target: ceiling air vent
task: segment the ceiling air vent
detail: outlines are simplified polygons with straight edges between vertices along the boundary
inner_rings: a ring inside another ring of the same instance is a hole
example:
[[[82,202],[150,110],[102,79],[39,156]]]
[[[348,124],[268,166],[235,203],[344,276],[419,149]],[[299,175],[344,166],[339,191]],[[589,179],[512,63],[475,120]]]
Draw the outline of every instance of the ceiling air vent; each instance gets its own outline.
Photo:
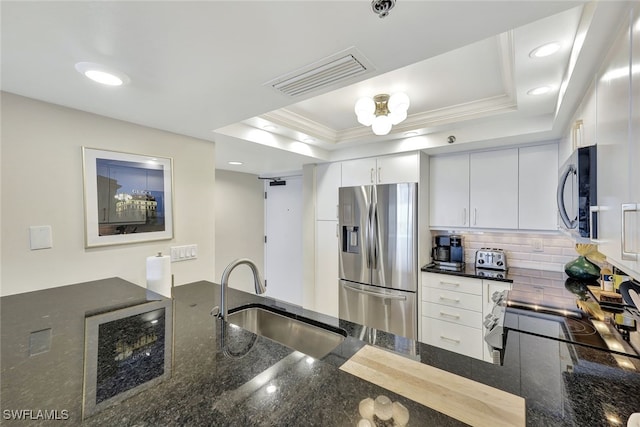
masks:
[[[356,56],[355,49],[351,49],[347,52],[342,52],[295,71],[279,77],[270,81],[265,84],[289,96],[298,96],[337,84],[352,77],[364,74],[373,70],[373,67],[366,61],[362,55]]]

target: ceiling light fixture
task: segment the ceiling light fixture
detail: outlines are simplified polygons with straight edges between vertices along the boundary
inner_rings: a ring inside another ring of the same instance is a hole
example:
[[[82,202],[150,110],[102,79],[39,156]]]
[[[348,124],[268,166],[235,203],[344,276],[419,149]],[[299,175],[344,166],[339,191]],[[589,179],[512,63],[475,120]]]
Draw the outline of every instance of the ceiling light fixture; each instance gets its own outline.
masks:
[[[129,77],[123,73],[109,68],[103,65],[89,62],[79,62],[75,64],[75,69],[86,77],[96,82],[110,86],[120,86],[130,82]]]
[[[551,87],[549,86],[542,86],[530,90],[526,93],[529,95],[537,96],[549,93],[551,91]]]
[[[263,126],[263,129],[269,131],[273,131],[277,129],[276,125],[268,124]]]
[[[243,165],[243,162],[237,161],[229,161],[228,164],[231,165]]]
[[[529,55],[532,58],[539,58],[546,57],[552,55],[560,50],[561,45],[557,42],[551,42],[553,43],[548,43],[538,47],[531,51]]]
[[[386,94],[380,94],[376,95],[372,98],[365,97],[358,100],[355,105],[355,111],[358,122],[366,126],[371,126],[374,134],[379,135],[385,135],[389,133],[392,127],[406,119],[407,115],[407,111],[410,104],[409,97],[403,93],[396,93],[390,96]]]

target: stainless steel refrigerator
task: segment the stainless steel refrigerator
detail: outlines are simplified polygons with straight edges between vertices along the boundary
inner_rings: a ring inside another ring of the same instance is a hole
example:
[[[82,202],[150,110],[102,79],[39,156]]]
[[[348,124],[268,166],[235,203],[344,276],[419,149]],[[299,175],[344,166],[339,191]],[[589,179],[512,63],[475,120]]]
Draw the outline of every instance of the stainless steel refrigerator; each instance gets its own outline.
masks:
[[[339,268],[340,284],[339,317],[346,320],[413,339],[417,339],[417,280],[418,276],[417,257],[417,184],[413,183],[391,184],[339,188],[339,225],[340,235]]]

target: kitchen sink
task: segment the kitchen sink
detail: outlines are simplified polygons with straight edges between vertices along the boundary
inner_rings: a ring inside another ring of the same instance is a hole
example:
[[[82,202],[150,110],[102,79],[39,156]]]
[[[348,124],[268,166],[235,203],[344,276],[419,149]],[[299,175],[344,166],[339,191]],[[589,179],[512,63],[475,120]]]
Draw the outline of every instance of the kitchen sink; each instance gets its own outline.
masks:
[[[247,330],[253,333],[273,340],[293,349],[318,359],[322,358],[343,342],[347,334],[344,330],[287,313],[268,306],[254,304],[241,307],[230,310],[227,318],[227,322]]]

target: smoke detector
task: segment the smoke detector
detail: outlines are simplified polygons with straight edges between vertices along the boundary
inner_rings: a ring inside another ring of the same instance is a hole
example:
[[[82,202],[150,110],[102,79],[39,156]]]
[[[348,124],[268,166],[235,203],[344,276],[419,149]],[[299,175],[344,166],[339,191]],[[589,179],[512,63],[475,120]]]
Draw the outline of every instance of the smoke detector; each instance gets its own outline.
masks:
[[[396,0],[373,0],[371,4],[373,12],[379,15],[380,18],[384,18],[388,15],[390,10],[395,6]]]

